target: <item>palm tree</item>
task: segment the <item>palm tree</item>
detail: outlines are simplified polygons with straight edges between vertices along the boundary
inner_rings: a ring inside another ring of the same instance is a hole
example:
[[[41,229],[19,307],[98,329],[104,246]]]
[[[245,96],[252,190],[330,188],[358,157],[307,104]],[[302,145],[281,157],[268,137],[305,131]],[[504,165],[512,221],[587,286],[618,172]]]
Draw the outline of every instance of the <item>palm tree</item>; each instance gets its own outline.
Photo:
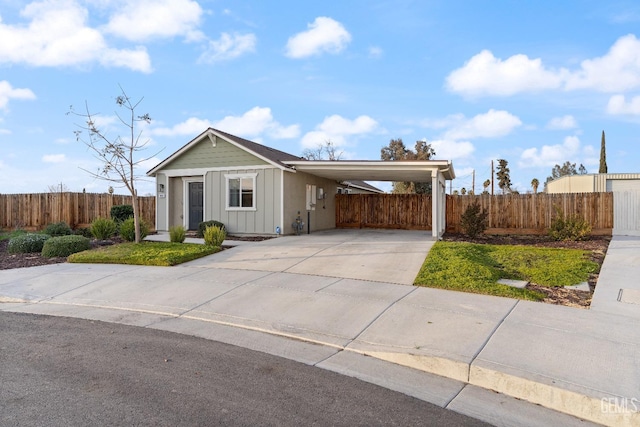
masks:
[[[491,181],[488,179],[483,182],[483,189],[484,187],[483,193],[489,194],[487,188],[491,185]]]
[[[539,186],[539,181],[537,178],[533,178],[535,179],[532,179],[531,184],[534,194],[536,194]]]

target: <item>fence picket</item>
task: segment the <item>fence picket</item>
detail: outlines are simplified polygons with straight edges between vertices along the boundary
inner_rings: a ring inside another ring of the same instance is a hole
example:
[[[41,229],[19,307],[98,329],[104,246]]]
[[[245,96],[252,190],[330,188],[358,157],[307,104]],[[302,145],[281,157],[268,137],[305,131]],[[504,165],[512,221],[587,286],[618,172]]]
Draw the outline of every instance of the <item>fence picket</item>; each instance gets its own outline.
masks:
[[[86,227],[90,225],[93,220],[99,217],[109,218],[112,205],[131,204],[131,196],[102,194],[103,193],[38,193],[36,194],[0,194],[0,229],[9,229],[20,228],[28,230],[41,230],[49,224],[64,221],[73,228]],[[155,197],[138,197],[141,217],[155,231]]]
[[[489,228],[486,233],[495,234],[545,234],[557,215],[556,207],[566,216],[579,216],[590,222],[594,235],[610,235],[613,228],[613,193],[591,193],[553,194],[540,193],[516,195],[446,195],[446,231],[456,233],[461,232],[460,217],[468,206],[477,201],[489,214]],[[372,228],[431,229],[431,196],[412,194],[336,194],[336,228]]]

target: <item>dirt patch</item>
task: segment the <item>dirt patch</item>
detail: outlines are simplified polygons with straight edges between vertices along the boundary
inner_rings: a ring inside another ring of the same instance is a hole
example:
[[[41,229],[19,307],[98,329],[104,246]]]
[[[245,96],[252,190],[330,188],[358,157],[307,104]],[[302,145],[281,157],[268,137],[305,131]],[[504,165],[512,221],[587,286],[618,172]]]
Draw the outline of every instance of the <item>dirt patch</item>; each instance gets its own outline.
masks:
[[[601,267],[605,257],[611,238],[607,237],[594,237],[581,241],[554,241],[547,236],[483,235],[472,239],[461,234],[445,234],[443,241],[466,242],[484,244],[507,245],[519,245],[540,247],[578,249],[589,252],[589,258]],[[543,302],[552,304],[583,308],[588,308],[591,302],[591,298],[597,284],[598,272],[590,275],[588,280],[590,291],[584,291],[559,287],[548,287],[530,283],[526,287],[532,290],[540,292],[546,295]]]

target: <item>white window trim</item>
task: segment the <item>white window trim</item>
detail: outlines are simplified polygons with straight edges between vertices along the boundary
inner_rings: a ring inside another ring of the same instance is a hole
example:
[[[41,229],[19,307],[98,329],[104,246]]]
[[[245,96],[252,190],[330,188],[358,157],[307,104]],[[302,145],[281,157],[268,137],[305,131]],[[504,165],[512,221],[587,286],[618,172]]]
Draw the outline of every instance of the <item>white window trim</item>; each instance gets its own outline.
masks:
[[[225,174],[225,211],[256,211],[257,209],[256,203],[257,199],[256,195],[257,193],[256,182],[256,178],[259,173],[240,173],[236,174]],[[252,207],[231,207],[229,198],[229,179],[244,179],[249,178],[253,180]]]
[[[187,230],[189,225],[189,183],[203,183],[203,221],[205,221],[206,215],[206,192],[204,188],[204,177],[182,177],[183,185],[183,225]]]

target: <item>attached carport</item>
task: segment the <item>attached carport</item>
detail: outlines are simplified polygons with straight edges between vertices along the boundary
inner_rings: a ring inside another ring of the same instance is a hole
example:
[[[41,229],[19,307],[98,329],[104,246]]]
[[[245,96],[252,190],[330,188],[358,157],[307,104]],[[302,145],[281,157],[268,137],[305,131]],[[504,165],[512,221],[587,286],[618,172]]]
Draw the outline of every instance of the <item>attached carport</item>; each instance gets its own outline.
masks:
[[[455,175],[452,163],[448,161],[436,160],[416,161],[319,161],[298,160],[282,162],[296,170],[336,181],[360,180],[365,181],[383,181],[396,182],[400,181],[427,182],[432,181],[432,237],[439,238],[444,233],[446,226],[446,181],[454,179]]]

